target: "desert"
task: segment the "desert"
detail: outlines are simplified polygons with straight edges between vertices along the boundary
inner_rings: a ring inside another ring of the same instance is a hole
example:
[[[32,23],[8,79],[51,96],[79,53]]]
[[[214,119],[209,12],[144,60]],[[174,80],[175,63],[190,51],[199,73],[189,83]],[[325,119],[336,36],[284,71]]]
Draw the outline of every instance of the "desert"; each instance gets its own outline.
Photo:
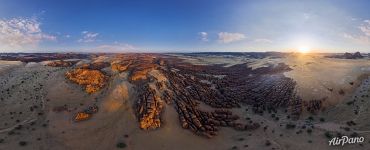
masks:
[[[0,150],[285,150],[370,150],[370,0],[364,0],[205,0],[59,0],[1,0],[0,5]]]
[[[125,53],[123,54],[84,54],[83,58],[49,59],[43,57],[42,61],[29,62],[21,58],[1,61],[1,102],[0,149],[75,149],[223,149],[298,149],[329,148],[328,142],[330,138],[339,135],[369,137],[368,100],[370,81],[370,64],[367,57],[356,59],[345,59],[325,57],[329,54],[271,53],[262,53],[260,57],[245,53],[232,53],[227,55],[220,53],[187,54],[180,53],[172,54]],[[366,142],[359,145],[344,145],[342,149],[366,149],[370,144]]]

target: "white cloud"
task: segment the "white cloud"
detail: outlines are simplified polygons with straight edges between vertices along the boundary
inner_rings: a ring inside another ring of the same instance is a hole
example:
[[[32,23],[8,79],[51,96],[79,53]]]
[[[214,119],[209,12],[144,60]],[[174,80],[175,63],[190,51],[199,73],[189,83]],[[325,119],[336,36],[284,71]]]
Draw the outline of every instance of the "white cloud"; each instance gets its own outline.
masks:
[[[343,37],[349,39],[353,39],[355,38],[351,35],[347,33],[343,33]]]
[[[99,33],[97,33],[86,31],[85,31],[81,32],[81,33],[83,37],[82,38],[77,41],[79,42],[87,43],[91,42],[95,42]]]
[[[359,28],[365,35],[370,37],[370,20],[364,20],[364,23],[359,26]]]
[[[29,18],[13,18],[8,20],[4,19],[0,19],[0,43],[2,46],[2,48],[11,49],[19,49],[26,48],[35,47],[42,41],[47,40],[52,41],[56,40],[56,36],[50,35],[43,33],[40,27],[41,23],[35,18],[27,19]]]
[[[224,43],[229,43],[242,40],[242,39],[246,38],[244,34],[240,33],[231,33],[225,32],[221,32],[217,34],[219,35],[218,36],[219,42]]]
[[[345,33],[343,33],[343,37],[359,43],[366,44],[370,44],[370,37],[368,36],[360,35],[356,35]]]
[[[261,38],[259,39],[255,39],[254,42],[259,43],[273,43],[273,41],[269,39]]]
[[[312,14],[308,13],[303,13],[303,15],[306,20],[311,18],[312,16]]]
[[[205,42],[209,41],[208,37],[208,33],[206,32],[199,32],[198,35],[199,35],[201,40]]]
[[[359,43],[366,44],[370,44],[370,20],[364,20],[362,24],[358,26],[358,29],[361,31],[360,34],[355,34],[345,33],[344,32],[343,37],[354,41]]]

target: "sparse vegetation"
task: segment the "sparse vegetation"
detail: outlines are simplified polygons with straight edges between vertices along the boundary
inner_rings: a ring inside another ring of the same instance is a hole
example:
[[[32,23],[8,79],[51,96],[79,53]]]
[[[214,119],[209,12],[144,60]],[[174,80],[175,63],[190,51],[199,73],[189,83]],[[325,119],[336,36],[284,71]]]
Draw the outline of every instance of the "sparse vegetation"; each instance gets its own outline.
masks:
[[[320,122],[325,122],[325,118],[320,118]]]
[[[127,146],[124,142],[120,142],[116,144],[116,147],[119,148],[126,148]]]
[[[349,126],[355,126],[357,124],[355,122],[351,120],[352,121],[348,121],[345,123]]]
[[[308,129],[306,130],[308,134],[311,134],[313,130],[312,129]]]
[[[324,134],[326,138],[327,137],[329,139],[331,139],[333,137],[332,133],[331,133],[328,131],[327,130]]]
[[[19,144],[21,146],[26,146],[27,144],[27,142],[25,141],[20,141]]]
[[[351,128],[347,127],[342,128],[346,131],[350,131],[350,129]]]
[[[293,129],[297,126],[296,125],[292,123],[288,123],[287,125],[286,123],[286,129]]]
[[[268,140],[266,140],[265,144],[266,146],[270,146],[271,144],[272,143]]]
[[[350,101],[345,104],[350,105],[354,104],[354,101]]]
[[[344,135],[342,133],[338,132],[336,133],[336,137],[342,137]]]
[[[345,95],[345,91],[342,89],[341,89],[337,92],[341,95]]]
[[[358,137],[359,136],[357,132],[352,132],[354,133],[350,134],[350,137]]]

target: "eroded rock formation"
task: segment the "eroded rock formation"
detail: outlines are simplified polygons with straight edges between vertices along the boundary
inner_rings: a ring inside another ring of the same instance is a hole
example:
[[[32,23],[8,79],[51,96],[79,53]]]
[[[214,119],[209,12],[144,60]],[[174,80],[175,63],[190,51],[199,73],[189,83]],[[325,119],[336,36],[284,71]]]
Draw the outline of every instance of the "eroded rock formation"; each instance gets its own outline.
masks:
[[[66,61],[60,60],[62,61],[54,61],[47,64],[47,66],[56,67],[70,67],[74,65],[75,63],[76,65],[76,61]]]
[[[228,67],[224,67],[220,65],[195,65],[185,62],[178,58],[152,54],[127,54],[114,57],[110,63],[106,62],[87,64],[76,69],[70,71],[65,75],[72,81],[85,86],[88,93],[93,93],[102,88],[105,84],[107,77],[99,70],[111,66],[112,71],[124,72],[128,73],[128,80],[133,84],[137,94],[137,98],[134,108],[140,128],[146,130],[157,129],[164,125],[162,115],[166,107],[174,107],[178,114],[178,118],[182,127],[198,135],[204,136],[209,138],[217,135],[219,127],[230,127],[240,131],[250,130],[254,130],[260,127],[259,123],[251,121],[248,123],[240,123],[240,116],[234,115],[230,108],[237,108],[246,105],[252,106],[253,113],[262,114],[266,111],[276,113],[278,109],[282,108],[294,118],[298,118],[304,109],[305,106],[315,110],[322,106],[313,103],[308,106],[302,104],[302,100],[297,96],[294,89],[296,84],[293,80],[284,76],[283,72],[291,70],[288,66],[283,63],[255,69],[248,68],[246,64],[241,64]],[[205,109],[200,105],[208,105],[213,109]],[[83,118],[87,116],[86,114],[79,115]]]
[[[91,94],[96,92],[102,88],[103,88],[107,81],[107,76],[102,73],[102,72],[98,70],[84,69],[74,69],[69,71],[65,74],[66,78],[80,85],[82,85],[84,86],[87,93]]]
[[[75,115],[74,120],[76,122],[82,121],[90,119],[93,115],[94,114],[98,112],[98,107],[96,105],[92,105],[94,106],[91,106],[87,108],[82,111],[79,112]]]
[[[162,111],[163,107],[163,103],[160,98],[156,95],[155,91],[147,86],[143,86],[145,87],[139,91],[143,91],[142,92],[139,96],[140,97],[137,102],[137,115],[139,120],[140,126],[140,128],[145,129],[155,129],[161,126],[161,120],[160,115]]]
[[[281,74],[290,69],[287,65],[281,64],[254,70],[247,68],[245,64],[228,67],[224,67],[216,65],[205,66],[193,65],[172,57],[168,58],[154,58],[150,56],[141,56],[135,60],[144,60],[142,61],[133,61],[128,70],[132,71],[129,77],[132,83],[136,85],[139,93],[137,102],[135,108],[137,113],[139,124],[142,129],[155,129],[161,126],[161,114],[164,108],[174,106],[179,116],[179,121],[183,128],[191,131],[198,135],[209,137],[216,136],[220,127],[231,127],[237,130],[253,130],[260,127],[260,123],[252,123],[243,124],[238,121],[240,117],[232,113],[231,108],[240,107],[241,103],[252,105],[253,109],[256,113],[262,113],[265,111],[275,111],[279,108],[290,108],[292,114],[299,115],[302,110],[297,107],[296,101],[301,102],[294,92],[295,82]],[[165,77],[165,80],[156,78],[148,73],[154,70],[159,71],[160,75]],[[213,110],[203,110],[200,106],[201,102],[214,108]],[[255,74],[251,76],[247,75]]]
[[[95,63],[83,64],[83,65],[78,67],[78,68],[83,69],[99,70],[100,70],[102,69],[110,66],[110,63],[106,62],[93,62]]]
[[[111,66],[112,71],[114,71],[123,72],[127,70],[130,64],[131,63],[112,63]]]

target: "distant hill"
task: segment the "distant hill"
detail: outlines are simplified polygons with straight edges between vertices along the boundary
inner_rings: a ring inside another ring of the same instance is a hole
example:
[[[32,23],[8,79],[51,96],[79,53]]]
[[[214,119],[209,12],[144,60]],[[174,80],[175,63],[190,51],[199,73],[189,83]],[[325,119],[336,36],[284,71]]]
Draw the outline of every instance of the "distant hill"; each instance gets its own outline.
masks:
[[[275,58],[279,58],[284,57],[289,53],[275,52],[197,52],[195,53],[186,53],[183,55],[192,56],[242,56],[251,58],[260,59],[267,57],[270,57],[268,56]]]
[[[356,52],[352,54],[347,52],[342,55],[338,55],[326,56],[328,58],[333,58],[348,59],[360,59],[364,57],[365,56],[362,56],[360,52]]]

